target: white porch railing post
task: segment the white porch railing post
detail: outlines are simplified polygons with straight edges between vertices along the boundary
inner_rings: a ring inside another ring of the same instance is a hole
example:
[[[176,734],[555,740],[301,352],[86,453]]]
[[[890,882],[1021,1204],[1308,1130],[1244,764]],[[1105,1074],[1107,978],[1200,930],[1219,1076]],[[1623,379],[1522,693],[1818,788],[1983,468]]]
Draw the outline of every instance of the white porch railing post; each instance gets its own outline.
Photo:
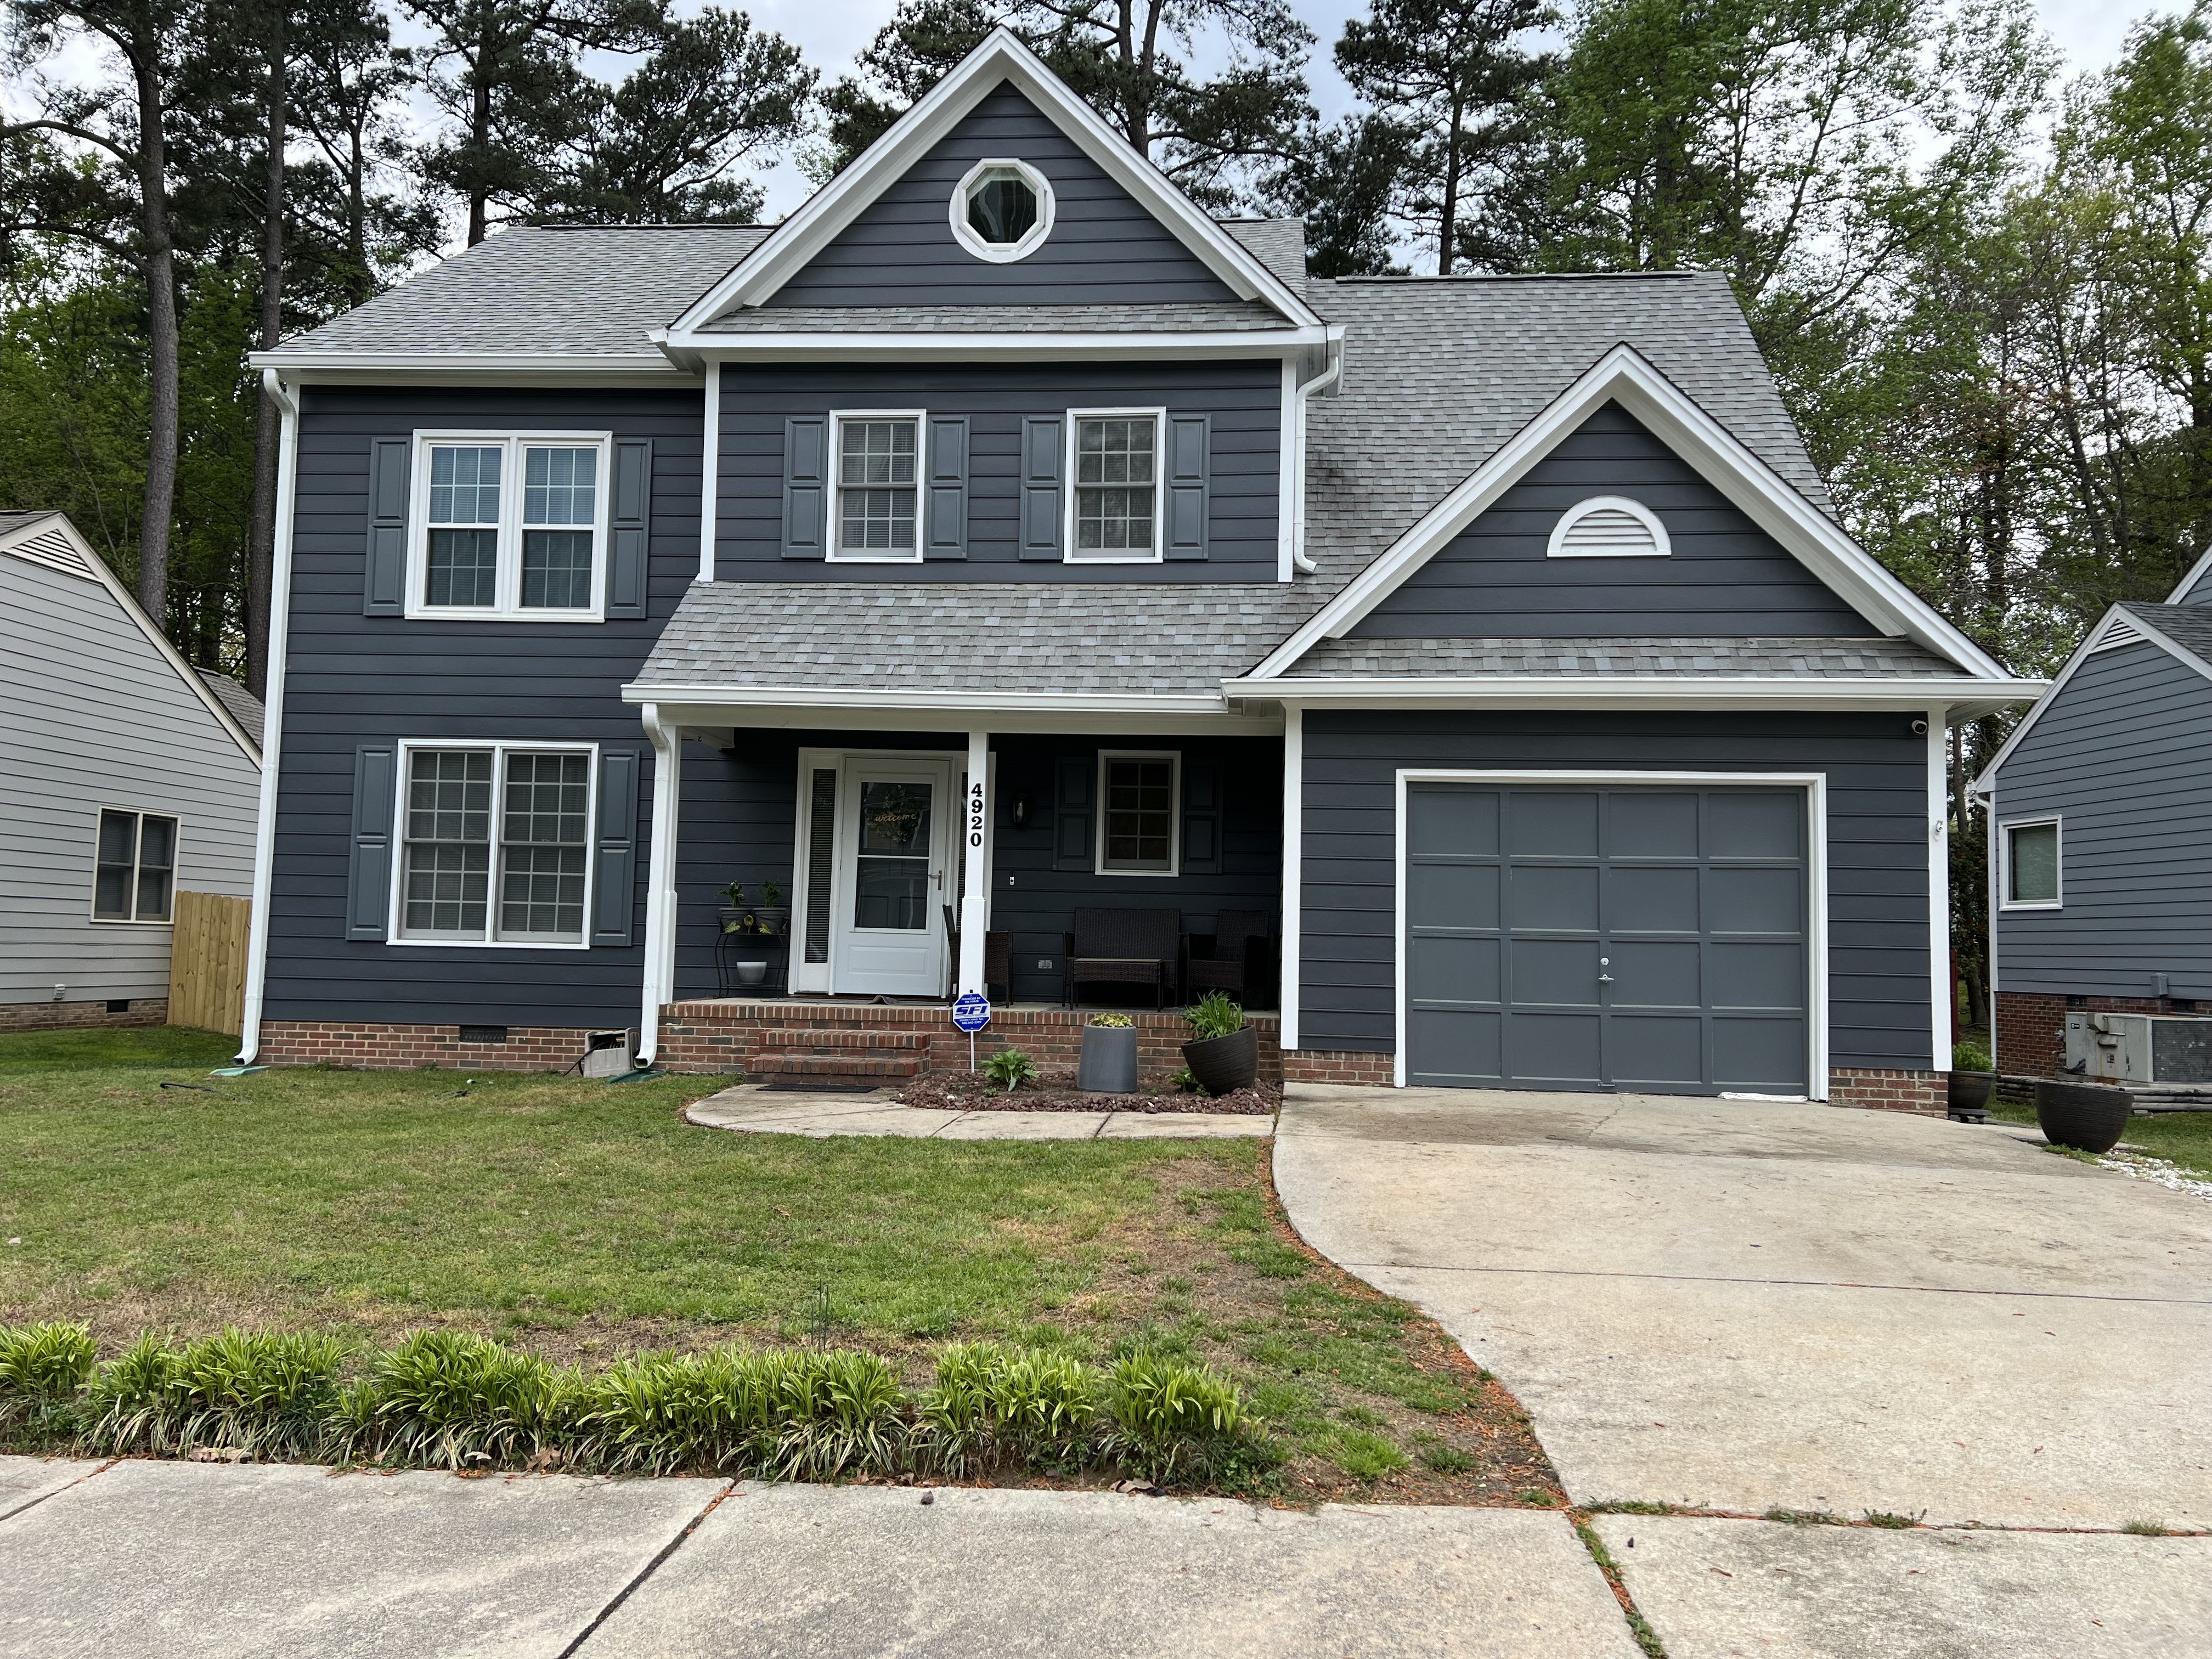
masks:
[[[960,950],[956,983],[960,992],[984,992],[985,935],[988,926],[990,872],[988,866],[990,810],[988,731],[978,729],[969,732],[966,781],[960,818],[965,878],[960,908]]]

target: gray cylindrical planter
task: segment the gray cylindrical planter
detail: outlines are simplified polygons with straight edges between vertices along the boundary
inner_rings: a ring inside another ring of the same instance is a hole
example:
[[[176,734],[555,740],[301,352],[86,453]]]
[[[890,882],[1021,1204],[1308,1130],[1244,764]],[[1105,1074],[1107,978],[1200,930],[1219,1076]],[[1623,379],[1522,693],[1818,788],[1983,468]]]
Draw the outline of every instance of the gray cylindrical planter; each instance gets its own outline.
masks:
[[[1220,1097],[1255,1085],[1258,1077],[1257,1028],[1248,1025],[1228,1036],[1189,1042],[1181,1048],[1185,1061],[1202,1088],[1211,1096]]]
[[[764,982],[769,964],[764,960],[756,961],[741,961],[734,963],[735,974],[739,985],[757,988]]]
[[[2132,1101],[2126,1090],[2107,1085],[2040,1079],[2035,1083],[2035,1099],[2039,1124],[2050,1143],[2097,1155],[2108,1152],[2119,1141],[2132,1112]]]
[[[1135,1093],[1139,1084],[1137,1030],[1133,1027],[1117,1028],[1087,1025],[1083,1030],[1077,1086],[1081,1091],[1121,1094]]]

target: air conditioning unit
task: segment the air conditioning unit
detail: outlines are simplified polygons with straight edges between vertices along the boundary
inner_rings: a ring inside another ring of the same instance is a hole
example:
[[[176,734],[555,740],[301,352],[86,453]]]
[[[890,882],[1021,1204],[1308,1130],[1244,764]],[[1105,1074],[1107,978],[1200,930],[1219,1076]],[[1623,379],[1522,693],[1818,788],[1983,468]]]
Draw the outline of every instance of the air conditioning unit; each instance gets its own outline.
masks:
[[[2170,1085],[2212,1083],[2212,1017],[2157,1016],[2112,1012],[2069,1012],[2065,1017],[2063,1036],[2066,1070],[2088,1079],[2119,1083]]]

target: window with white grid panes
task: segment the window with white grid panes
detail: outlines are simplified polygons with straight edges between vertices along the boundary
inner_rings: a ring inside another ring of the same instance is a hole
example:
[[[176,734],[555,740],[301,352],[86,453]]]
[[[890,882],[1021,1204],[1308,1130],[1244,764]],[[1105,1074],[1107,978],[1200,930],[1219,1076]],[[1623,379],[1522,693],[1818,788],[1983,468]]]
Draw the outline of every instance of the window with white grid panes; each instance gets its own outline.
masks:
[[[580,945],[583,942],[589,871],[592,755],[589,750],[495,746],[413,748],[408,753],[401,806],[398,936],[403,939],[469,943]]]
[[[843,415],[837,417],[837,552],[840,557],[878,560],[909,560],[918,556],[916,530],[920,416]]]
[[[1155,412],[1073,416],[1073,532],[1070,558],[1122,561],[1154,557],[1157,551],[1158,416]]]
[[[1170,753],[1142,754],[1102,751],[1099,763],[1097,869],[1101,874],[1173,875],[1176,871],[1179,754]]]
[[[411,613],[422,616],[460,615],[513,620],[597,620],[601,603],[608,443],[603,435],[417,434],[419,536],[415,544]]]

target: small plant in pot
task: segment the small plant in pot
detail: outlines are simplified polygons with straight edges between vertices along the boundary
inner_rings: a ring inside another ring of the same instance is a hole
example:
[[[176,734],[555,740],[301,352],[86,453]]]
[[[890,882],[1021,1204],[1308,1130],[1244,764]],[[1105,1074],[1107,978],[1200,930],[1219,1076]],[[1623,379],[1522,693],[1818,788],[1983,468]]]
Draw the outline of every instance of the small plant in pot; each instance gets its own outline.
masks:
[[[723,903],[718,913],[720,932],[726,934],[750,933],[759,931],[752,906],[748,902],[744,887],[741,882],[732,881],[721,890]]]
[[[783,903],[783,890],[779,883],[768,881],[762,884],[763,901],[751,908],[757,931],[765,934],[780,935],[787,932],[791,913],[788,906]]]
[[[1258,1069],[1257,1031],[1245,1023],[1243,1008],[1224,992],[1216,989],[1185,1012],[1185,1022],[1194,1038],[1181,1047],[1187,1065],[1206,1094],[1221,1097],[1256,1084]]]
[[[1986,1121],[1989,1100],[1996,1079],[1992,1059],[1985,1049],[1970,1042],[1954,1044],[1953,1066],[1948,1074],[1948,1115],[1955,1121]]]
[[[1077,1086],[1081,1091],[1120,1094],[1135,1093],[1139,1086],[1138,1034],[1132,1018],[1127,1014],[1103,1013],[1093,1016],[1085,1027],[1081,1045]]]
[[[2033,1085],[2038,1122],[2050,1144],[2094,1154],[2106,1153],[2118,1142],[2133,1110],[2131,1098],[2124,1089],[2100,1084],[2039,1079]]]

